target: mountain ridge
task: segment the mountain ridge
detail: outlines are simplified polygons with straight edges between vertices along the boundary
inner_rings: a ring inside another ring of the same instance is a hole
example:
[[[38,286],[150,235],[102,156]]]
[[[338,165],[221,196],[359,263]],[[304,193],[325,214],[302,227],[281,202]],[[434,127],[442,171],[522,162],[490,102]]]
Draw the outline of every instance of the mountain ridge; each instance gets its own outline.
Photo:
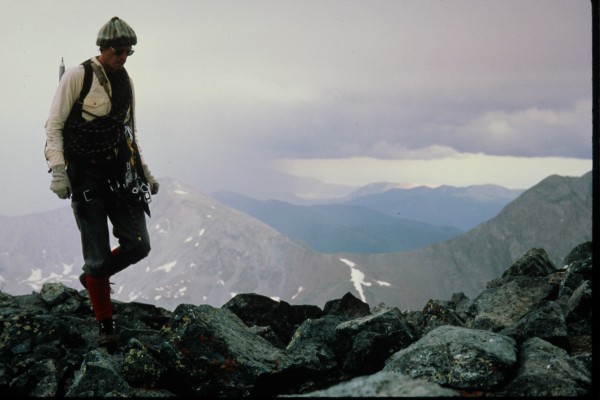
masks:
[[[172,179],[162,179],[160,193],[151,204],[153,218],[147,220],[152,246],[149,257],[113,277],[115,298],[124,301],[145,301],[168,309],[184,302],[221,305],[238,293],[257,293],[294,304],[321,304],[326,300],[351,292],[368,304],[375,305],[381,302],[407,309],[418,309],[430,298],[447,298],[457,289],[469,295],[480,291],[486,283],[532,247],[547,248],[551,260],[560,266],[562,256],[575,244],[591,239],[592,184],[591,172],[581,177],[550,177],[522,194],[507,206],[493,219],[458,237],[416,250],[388,254],[318,253],[284,235],[257,219],[233,209],[196,189]],[[78,232],[69,206],[57,211],[7,219],[0,230],[0,289],[13,295],[41,289],[43,283],[60,281],[76,286],[82,263]]]
[[[457,228],[463,231],[467,231],[492,218],[507,204],[521,194],[524,190],[507,189],[497,185],[476,185],[461,187],[443,185],[436,188],[421,186],[409,189],[396,188],[387,190],[380,193],[350,198],[345,204],[361,205],[391,216],[414,219],[437,226],[449,226]]]
[[[419,221],[403,218],[394,218],[370,208],[349,204],[332,204],[300,206],[277,200],[260,201],[243,195],[222,192],[212,195],[218,200],[228,206],[250,215],[273,227],[290,238],[305,244],[316,252],[331,253],[347,251],[359,253],[375,253],[404,251],[420,247],[456,236],[464,232],[458,229],[449,227],[440,227]]]
[[[396,184],[382,182],[365,186],[336,202],[328,201],[321,204],[302,205],[274,199],[260,200],[230,191],[221,191],[210,195],[228,206],[250,215],[268,224],[292,239],[305,244],[315,251],[327,253],[345,252],[358,253],[385,253],[407,251],[452,238],[495,216],[501,209],[523,191],[512,190],[496,185],[474,185],[462,188],[446,185],[435,188],[421,186],[408,189],[401,188]]]

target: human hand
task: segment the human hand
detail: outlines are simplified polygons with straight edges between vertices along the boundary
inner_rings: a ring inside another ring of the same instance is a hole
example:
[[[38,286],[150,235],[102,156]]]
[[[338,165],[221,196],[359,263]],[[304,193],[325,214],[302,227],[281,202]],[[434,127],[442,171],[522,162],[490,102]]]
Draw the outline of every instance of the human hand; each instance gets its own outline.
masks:
[[[147,180],[150,187],[150,190],[152,195],[156,195],[158,193],[159,187],[160,186],[158,182],[154,177],[150,171],[148,166],[144,163],[143,166],[144,174]]]
[[[61,199],[68,199],[71,195],[71,188],[69,180],[66,173],[66,169],[64,164],[60,164],[52,167],[52,178],[50,188]]]

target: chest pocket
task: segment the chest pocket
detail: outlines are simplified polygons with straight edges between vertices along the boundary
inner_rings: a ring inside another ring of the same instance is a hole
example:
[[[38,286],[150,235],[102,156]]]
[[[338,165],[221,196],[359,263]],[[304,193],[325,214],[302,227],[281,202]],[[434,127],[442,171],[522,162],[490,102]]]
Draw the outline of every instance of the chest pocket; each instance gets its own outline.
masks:
[[[110,111],[111,107],[111,103],[110,99],[102,87],[98,86],[90,90],[90,91],[83,101],[82,116],[85,120],[89,121],[99,116],[107,115]]]

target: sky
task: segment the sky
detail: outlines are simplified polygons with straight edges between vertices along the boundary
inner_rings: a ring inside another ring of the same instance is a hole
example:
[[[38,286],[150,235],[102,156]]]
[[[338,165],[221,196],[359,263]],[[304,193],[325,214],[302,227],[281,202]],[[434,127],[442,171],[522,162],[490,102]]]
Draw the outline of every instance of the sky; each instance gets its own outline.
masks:
[[[172,177],[210,194],[224,189],[262,199],[287,191],[305,198],[339,195],[375,182],[394,182],[402,187],[495,184],[514,189],[528,189],[549,175],[580,176],[592,169],[592,84],[591,1],[587,0],[275,0],[232,1],[180,0],[159,1],[1,0],[0,27],[3,57],[0,126],[3,144],[0,148],[0,215],[13,216],[39,212],[69,205],[49,190],[50,176],[43,153],[46,121],[57,84],[61,57],[68,68],[99,54],[95,41],[100,27],[115,15],[128,22],[139,38],[126,67],[135,84],[138,137],[147,163],[157,179]]]

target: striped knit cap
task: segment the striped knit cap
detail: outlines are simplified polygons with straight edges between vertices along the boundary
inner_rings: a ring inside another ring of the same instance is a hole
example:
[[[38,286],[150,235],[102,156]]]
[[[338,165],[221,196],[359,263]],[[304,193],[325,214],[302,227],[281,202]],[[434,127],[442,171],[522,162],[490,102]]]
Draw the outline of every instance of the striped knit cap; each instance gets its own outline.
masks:
[[[133,30],[126,22],[115,16],[102,27],[98,33],[96,44],[101,47],[128,46],[137,44],[137,38]]]

